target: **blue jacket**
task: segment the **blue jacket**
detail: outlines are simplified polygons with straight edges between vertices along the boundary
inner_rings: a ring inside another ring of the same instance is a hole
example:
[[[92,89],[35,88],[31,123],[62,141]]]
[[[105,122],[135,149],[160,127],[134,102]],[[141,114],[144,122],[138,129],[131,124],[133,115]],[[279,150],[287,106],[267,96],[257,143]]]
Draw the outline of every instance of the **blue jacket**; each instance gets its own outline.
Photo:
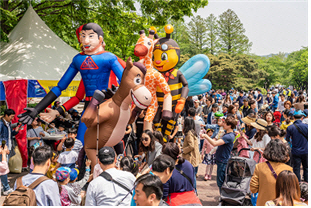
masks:
[[[3,118],[1,118],[0,121],[0,141],[2,144],[2,140],[5,140],[7,145],[9,140],[10,139],[11,139],[12,142],[13,143],[12,139],[12,137],[16,135],[19,132],[17,132],[11,128],[11,124],[9,124],[11,133],[11,138],[9,138],[8,139],[9,135],[9,130],[7,126],[6,127],[5,122]],[[15,155],[14,148],[13,148],[11,148],[10,151],[9,158]],[[13,147],[13,145],[12,143],[12,147]]]
[[[288,125],[286,139],[288,141],[290,141],[291,138],[292,148],[292,154],[295,155],[299,155],[308,154],[308,140],[298,131],[296,127],[293,124],[289,126]],[[305,135],[308,136],[308,125],[303,123],[302,122],[301,120],[297,120],[293,123],[296,124]]]
[[[278,106],[279,99],[279,95],[277,93],[273,99],[272,107],[276,109]]]

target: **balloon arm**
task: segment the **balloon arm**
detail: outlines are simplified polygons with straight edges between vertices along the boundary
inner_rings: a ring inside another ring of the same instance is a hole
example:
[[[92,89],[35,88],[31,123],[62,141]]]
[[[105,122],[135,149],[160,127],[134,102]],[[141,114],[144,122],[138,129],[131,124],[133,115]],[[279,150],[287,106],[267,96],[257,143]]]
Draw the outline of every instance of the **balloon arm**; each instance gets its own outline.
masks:
[[[179,71],[178,70],[179,78],[181,81],[183,86],[182,90],[181,95],[182,98],[186,98],[188,94],[189,90],[188,85],[188,83],[184,75]]]

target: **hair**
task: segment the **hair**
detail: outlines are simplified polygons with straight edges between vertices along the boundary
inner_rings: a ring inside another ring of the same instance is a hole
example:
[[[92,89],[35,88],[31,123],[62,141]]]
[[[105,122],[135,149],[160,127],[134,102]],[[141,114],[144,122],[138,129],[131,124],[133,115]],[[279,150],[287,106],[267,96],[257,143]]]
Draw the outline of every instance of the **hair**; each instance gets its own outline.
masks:
[[[144,130],[142,134],[144,133],[148,135],[149,136],[151,140],[149,146],[147,147],[144,146],[142,142],[142,140],[140,140],[140,146],[139,144],[140,149],[144,152],[153,151],[155,150],[155,138],[151,130],[145,129],[147,130]]]
[[[304,110],[307,109],[308,109],[308,103],[307,101],[304,105]]]
[[[229,100],[231,102],[230,94],[227,94],[225,98],[225,102],[227,102]]]
[[[35,166],[41,166],[45,164],[49,159],[50,161],[53,155],[51,148],[48,146],[40,146],[35,149],[32,155],[33,157],[33,162]]]
[[[15,115],[15,111],[12,109],[6,109],[4,112],[4,116],[8,115],[7,116]]]
[[[250,100],[249,103],[249,105],[255,104],[255,100]]]
[[[135,177],[137,175],[138,171],[138,166],[134,161],[132,157],[126,156],[122,158],[120,162],[120,166],[124,172],[125,171],[132,173]]]
[[[283,115],[286,115],[287,117],[287,119],[285,121],[286,124],[288,124],[292,121],[289,119],[293,116],[290,116],[290,112],[292,112],[288,109],[285,109],[283,113]]]
[[[300,182],[299,184],[300,188],[301,196],[302,201],[304,202],[308,201],[308,183],[304,182]]]
[[[256,133],[254,137],[258,143],[259,142],[262,141],[263,136],[267,133],[267,130],[263,130],[259,129],[259,132]]]
[[[228,108],[228,114],[233,114],[232,110],[237,107],[233,105],[230,105]]]
[[[164,143],[163,138],[163,134],[159,131],[154,131],[153,134],[154,138],[158,140],[161,145],[163,146]]]
[[[210,132],[210,131],[214,132],[214,130],[212,129],[208,129],[206,132],[206,134]]]
[[[292,103],[288,100],[284,102],[284,108],[286,104],[289,104],[290,108],[292,105]]]
[[[163,186],[162,182],[158,176],[148,173],[148,174],[141,175],[136,181],[135,183],[138,185],[138,184],[142,184],[143,186],[142,190],[145,192],[147,199],[151,194],[155,194],[157,200],[161,200],[161,199],[163,195]]]
[[[194,117],[196,113],[196,109],[192,107],[190,108],[189,108],[188,112],[189,116]]]
[[[292,92],[290,97],[292,98],[295,98],[295,94],[293,93]]]
[[[303,95],[301,95],[297,98],[296,103],[299,103],[304,102],[305,99]]]
[[[269,161],[275,162],[279,162],[284,163],[288,161],[289,155],[289,151],[285,144],[280,140],[278,139],[272,139],[266,146],[263,153],[263,157]]]
[[[275,118],[272,111],[268,111],[264,114],[263,119],[267,121],[266,118],[267,114],[269,114],[269,112],[272,116],[272,123],[275,119]]]
[[[196,136],[197,136],[195,130],[195,123],[193,118],[188,116],[189,117],[186,117],[184,121],[183,132],[185,135],[188,134],[189,130],[190,131]]]
[[[212,97],[209,97],[205,100],[207,101],[208,100],[212,103],[213,100]]]
[[[73,138],[69,137],[68,139],[67,137],[64,143],[64,146],[67,148],[72,148],[74,146],[75,140]]]
[[[228,117],[225,119],[225,123],[230,126],[231,126],[231,129],[235,129],[236,125],[237,125],[237,121],[232,117]]]
[[[96,33],[98,34],[98,39],[101,35],[103,39],[104,38],[104,34],[102,29],[98,24],[94,23],[89,23],[85,24],[82,28],[82,30],[92,30]]]
[[[286,134],[286,131],[284,130],[282,130],[277,126],[274,125],[270,127],[268,133],[269,136],[272,137],[281,136],[279,137],[284,138]]]
[[[276,197],[277,198],[272,201],[278,206],[293,206],[294,204],[294,200],[299,201],[300,201],[300,188],[298,180],[295,174],[295,173],[292,172],[288,170],[282,170],[284,171],[280,172],[276,180],[276,184],[275,188],[276,192]]]
[[[224,107],[228,108],[230,106],[227,104],[223,104],[223,108]]]
[[[199,95],[198,98],[198,100],[201,100],[203,98],[202,95]]]
[[[152,163],[152,170],[158,172],[163,173],[168,167],[170,170],[171,173],[174,169],[175,165],[175,160],[171,157],[165,154],[163,154],[156,157]]]
[[[59,155],[60,154],[56,151],[52,151],[52,159],[51,157],[52,160],[58,157]]]
[[[168,155],[174,159],[176,161],[178,158],[178,163],[179,165],[185,162],[185,159],[178,155],[180,155],[180,150],[177,144],[175,143],[169,142],[165,144],[162,149],[162,153]]]
[[[73,134],[77,134],[77,128],[69,128],[68,132]]]

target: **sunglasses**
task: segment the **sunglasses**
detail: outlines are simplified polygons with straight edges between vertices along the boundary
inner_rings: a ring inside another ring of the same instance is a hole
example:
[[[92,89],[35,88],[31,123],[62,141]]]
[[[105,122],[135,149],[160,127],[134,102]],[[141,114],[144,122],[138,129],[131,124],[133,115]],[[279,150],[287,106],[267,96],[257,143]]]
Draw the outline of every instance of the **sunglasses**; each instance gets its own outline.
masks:
[[[145,137],[140,139],[143,141],[148,141],[150,139],[147,137]]]

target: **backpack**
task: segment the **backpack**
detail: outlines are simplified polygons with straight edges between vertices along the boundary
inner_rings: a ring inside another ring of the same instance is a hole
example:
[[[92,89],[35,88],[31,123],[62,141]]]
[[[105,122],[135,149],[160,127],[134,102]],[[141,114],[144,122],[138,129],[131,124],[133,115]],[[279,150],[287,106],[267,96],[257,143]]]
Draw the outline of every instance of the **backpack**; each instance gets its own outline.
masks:
[[[37,206],[35,191],[34,193],[33,189],[35,188],[42,182],[46,180],[50,180],[48,177],[44,176],[42,176],[36,180],[31,184],[27,187],[22,184],[22,177],[18,178],[16,184],[17,189],[8,195],[5,200],[3,204],[3,206]]]

